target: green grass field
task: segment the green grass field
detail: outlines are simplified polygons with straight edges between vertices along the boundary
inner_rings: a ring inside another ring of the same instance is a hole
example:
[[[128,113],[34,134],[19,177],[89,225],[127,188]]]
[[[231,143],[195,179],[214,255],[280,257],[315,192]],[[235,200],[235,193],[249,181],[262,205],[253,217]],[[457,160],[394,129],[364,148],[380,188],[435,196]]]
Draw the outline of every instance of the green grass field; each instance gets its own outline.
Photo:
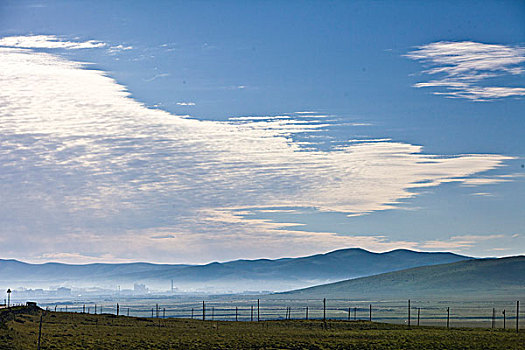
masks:
[[[413,327],[409,330],[406,326],[362,321],[327,321],[326,325],[320,320],[306,321],[302,320],[251,322],[217,321],[206,321],[182,319],[163,319],[139,318],[109,315],[96,315],[46,312],[43,318],[41,349],[525,349],[525,332],[517,333],[512,330],[468,328]],[[37,349],[39,315],[20,314],[0,326],[0,349]]]

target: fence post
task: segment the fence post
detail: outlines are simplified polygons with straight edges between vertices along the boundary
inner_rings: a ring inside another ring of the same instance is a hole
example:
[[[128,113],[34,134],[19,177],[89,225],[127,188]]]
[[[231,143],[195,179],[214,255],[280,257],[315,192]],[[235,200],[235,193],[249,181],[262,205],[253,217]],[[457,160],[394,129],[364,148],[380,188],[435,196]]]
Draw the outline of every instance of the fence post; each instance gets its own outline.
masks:
[[[503,315],[503,329],[507,328],[506,327],[506,313],[505,308],[502,313]]]
[[[95,303],[95,308],[94,313],[97,314],[97,306]]]
[[[117,302],[116,311],[116,315],[119,316],[119,305]]]
[[[351,309],[349,306],[348,311],[348,321],[350,321],[351,313]]]
[[[128,306],[127,311],[127,315],[129,318],[130,313],[130,309]]]
[[[305,318],[307,321],[309,317],[308,312],[309,314],[309,309],[307,305],[306,308],[306,313]]]
[[[42,326],[43,318],[43,314],[41,313],[39,326],[39,330],[38,341],[37,350],[40,350],[41,346],[41,340]]]
[[[211,319],[213,322],[214,318],[214,307],[212,307]]]
[[[165,318],[166,309],[164,307],[163,310],[163,318]],[[128,307],[128,311],[129,313],[129,309]]]
[[[450,313],[450,309],[448,306],[447,308],[447,330],[449,327]]]
[[[195,318],[194,317],[194,308],[192,308],[191,311],[191,319]]]
[[[57,309],[57,305],[55,305],[54,309],[55,313]]]
[[[420,309],[418,306],[417,310],[418,310],[417,322],[417,326],[421,325],[420,324]]]
[[[356,317],[357,311],[357,307],[354,307],[354,321],[358,320],[357,319],[357,315]]]
[[[235,308],[236,312],[235,317],[235,321],[238,321],[238,307]]]
[[[151,316],[153,319],[154,315],[154,308],[152,308],[151,311]]]
[[[495,308],[493,308],[492,311],[491,327],[493,330],[495,327]]]
[[[520,300],[516,301],[516,333],[520,331],[519,321],[520,319]]]
[[[326,298],[323,298],[323,320],[325,323],[326,319]]]
[[[253,321],[253,305],[251,305],[251,318],[250,319],[252,323]]]
[[[259,323],[260,319],[260,301],[261,300],[257,299],[257,320]]]
[[[410,327],[411,323],[411,316],[410,312],[411,304],[410,299],[408,299],[408,327]]]
[[[369,320],[371,323],[372,319],[372,304],[370,304],[369,307]]]
[[[203,301],[202,304],[202,319],[204,322],[205,318],[205,301]]]

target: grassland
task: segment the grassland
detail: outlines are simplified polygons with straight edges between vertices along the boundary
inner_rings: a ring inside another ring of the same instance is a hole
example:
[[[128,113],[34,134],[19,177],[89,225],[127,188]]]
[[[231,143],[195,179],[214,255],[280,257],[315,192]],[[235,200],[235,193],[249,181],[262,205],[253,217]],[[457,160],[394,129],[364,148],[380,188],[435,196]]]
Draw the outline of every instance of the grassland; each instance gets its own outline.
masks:
[[[363,321],[339,321],[301,320],[250,322],[216,321],[204,321],[185,319],[161,319],[126,317],[107,314],[97,315],[46,312],[43,318],[41,349],[300,349],[525,349],[525,332],[517,333],[512,330],[469,328],[412,327]],[[0,350],[36,349],[40,315],[34,314],[19,314],[7,321],[0,328]]]

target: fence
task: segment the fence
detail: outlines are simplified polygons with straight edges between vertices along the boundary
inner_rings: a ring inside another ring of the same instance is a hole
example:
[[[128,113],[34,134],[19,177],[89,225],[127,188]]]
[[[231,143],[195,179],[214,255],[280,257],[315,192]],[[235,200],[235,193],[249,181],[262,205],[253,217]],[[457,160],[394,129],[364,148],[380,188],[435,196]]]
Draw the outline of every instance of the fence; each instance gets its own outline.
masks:
[[[411,300],[381,301],[360,301],[344,299],[311,299],[307,300],[279,299],[215,299],[207,301],[175,301],[168,299],[160,299],[150,304],[151,300],[146,299],[117,303],[73,303],[65,305],[47,305],[48,310],[60,312],[107,313],[127,316],[165,318],[189,318],[205,320],[248,321],[315,319],[360,321],[361,320],[401,324],[412,326],[476,327],[520,329],[525,323],[520,321],[525,316],[519,308],[519,301],[433,301]]]

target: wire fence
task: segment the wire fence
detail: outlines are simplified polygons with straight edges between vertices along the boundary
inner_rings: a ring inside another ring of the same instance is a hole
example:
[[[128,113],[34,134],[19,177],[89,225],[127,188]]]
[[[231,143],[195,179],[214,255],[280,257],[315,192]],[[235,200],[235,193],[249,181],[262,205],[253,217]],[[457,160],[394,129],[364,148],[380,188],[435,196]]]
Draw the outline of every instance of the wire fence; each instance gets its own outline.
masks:
[[[48,304],[43,306],[52,311],[97,314],[112,314],[125,316],[163,318],[180,318],[222,321],[240,321],[295,320],[316,319],[357,321],[361,320],[420,326],[508,328],[516,329],[525,328],[525,322],[520,322],[525,316],[519,305],[519,301],[429,301],[407,300],[383,301],[360,301],[340,299],[311,299],[307,300],[281,299],[241,299],[190,301],[180,301],[174,302],[168,299],[153,301],[146,299],[130,301],[91,303],[63,303],[59,305]]]

